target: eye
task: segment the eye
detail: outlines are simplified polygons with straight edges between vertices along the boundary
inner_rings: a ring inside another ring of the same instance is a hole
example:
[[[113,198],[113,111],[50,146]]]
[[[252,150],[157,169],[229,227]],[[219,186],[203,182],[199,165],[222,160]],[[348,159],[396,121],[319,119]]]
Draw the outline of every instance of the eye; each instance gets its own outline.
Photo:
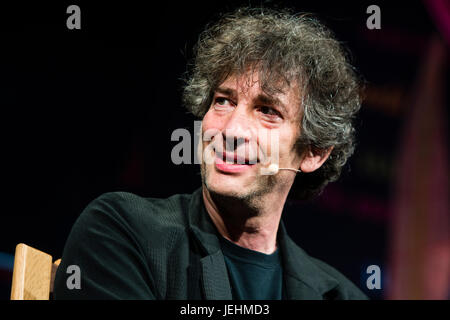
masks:
[[[265,116],[272,118],[282,118],[281,114],[275,109],[271,107],[267,106],[261,106],[260,108],[259,106],[259,111]]]
[[[217,97],[214,99],[213,108],[216,110],[221,111],[225,111],[230,109],[228,108],[233,108],[233,104],[234,105],[232,101],[225,97]]]
[[[232,104],[231,103],[227,98],[222,97],[218,97],[215,99],[215,103],[219,105],[224,106],[228,104]]]

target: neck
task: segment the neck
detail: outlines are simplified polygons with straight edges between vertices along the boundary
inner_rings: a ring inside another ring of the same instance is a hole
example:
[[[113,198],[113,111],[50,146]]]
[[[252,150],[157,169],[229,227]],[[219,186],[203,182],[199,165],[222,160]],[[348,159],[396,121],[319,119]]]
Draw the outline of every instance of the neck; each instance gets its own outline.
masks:
[[[243,200],[221,195],[211,192],[203,185],[203,198],[206,209],[218,231],[222,236],[240,246],[267,254],[273,253],[277,249],[276,238],[281,215],[288,194],[271,193],[264,195],[252,200]]]

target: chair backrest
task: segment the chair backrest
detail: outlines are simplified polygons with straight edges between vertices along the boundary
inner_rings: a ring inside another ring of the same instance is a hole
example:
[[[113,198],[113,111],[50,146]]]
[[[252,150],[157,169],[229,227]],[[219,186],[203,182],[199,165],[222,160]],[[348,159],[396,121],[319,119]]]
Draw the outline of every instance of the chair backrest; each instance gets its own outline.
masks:
[[[52,256],[46,253],[31,247],[22,243],[16,245],[11,293],[11,300],[49,300],[50,294],[53,290],[53,285],[55,274],[60,262],[60,259],[52,263]]]

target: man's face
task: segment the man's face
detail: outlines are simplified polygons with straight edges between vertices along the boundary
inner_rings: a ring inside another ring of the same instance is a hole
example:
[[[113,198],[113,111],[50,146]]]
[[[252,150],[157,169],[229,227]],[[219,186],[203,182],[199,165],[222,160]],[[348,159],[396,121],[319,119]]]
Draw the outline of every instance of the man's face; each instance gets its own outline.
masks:
[[[240,77],[230,76],[215,91],[210,108],[204,117],[202,124],[203,142],[203,160],[201,165],[202,179],[208,190],[218,194],[240,198],[245,198],[262,195],[275,190],[280,187],[289,190],[295,177],[292,172],[282,171],[274,175],[266,175],[262,173],[270,163],[278,163],[280,168],[293,168],[298,169],[300,165],[300,159],[295,150],[294,145],[299,134],[300,104],[299,92],[296,87],[287,87],[284,92],[270,97],[260,89],[257,73]]]

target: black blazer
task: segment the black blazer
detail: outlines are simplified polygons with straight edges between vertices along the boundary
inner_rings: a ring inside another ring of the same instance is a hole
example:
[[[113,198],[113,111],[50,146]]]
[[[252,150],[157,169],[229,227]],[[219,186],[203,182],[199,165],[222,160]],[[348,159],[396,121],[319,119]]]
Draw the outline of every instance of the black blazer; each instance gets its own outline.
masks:
[[[74,225],[65,246],[61,263],[56,274],[54,294],[54,299],[194,299],[223,300],[232,299],[230,284],[224,259],[220,246],[217,230],[204,207],[201,188],[190,195],[175,195],[166,199],[143,198],[130,193],[118,192],[104,194],[89,204]],[[281,221],[277,235],[283,266],[284,291],[288,299],[368,299],[365,295],[352,283],[336,270],[323,262],[308,255],[290,239]],[[77,276],[70,265],[78,265],[80,272],[80,288],[73,287]]]

